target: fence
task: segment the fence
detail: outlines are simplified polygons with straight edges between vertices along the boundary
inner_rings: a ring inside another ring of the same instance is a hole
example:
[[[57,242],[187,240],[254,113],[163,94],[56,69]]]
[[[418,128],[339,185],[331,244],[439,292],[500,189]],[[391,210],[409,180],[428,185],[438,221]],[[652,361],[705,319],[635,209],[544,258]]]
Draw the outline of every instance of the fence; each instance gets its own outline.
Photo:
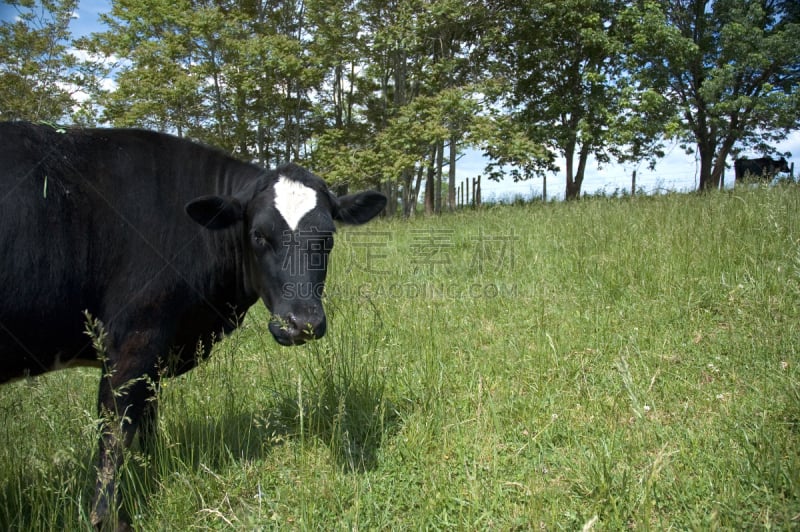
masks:
[[[479,207],[481,204],[481,177],[480,175],[476,177],[468,178],[461,182],[457,190],[456,207],[462,207],[470,206],[473,207]]]

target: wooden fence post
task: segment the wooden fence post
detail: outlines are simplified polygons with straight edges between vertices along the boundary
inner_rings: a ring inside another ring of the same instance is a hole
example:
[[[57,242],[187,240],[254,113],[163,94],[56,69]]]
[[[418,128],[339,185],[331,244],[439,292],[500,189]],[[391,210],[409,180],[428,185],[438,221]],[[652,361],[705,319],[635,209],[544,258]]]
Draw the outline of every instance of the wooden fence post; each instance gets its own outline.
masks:
[[[543,176],[543,181],[542,198],[544,203],[548,202],[547,201],[547,178],[546,174],[544,175]]]
[[[476,197],[477,187],[477,180],[473,176],[472,181],[472,205],[474,208],[477,204],[476,201],[477,195]]]

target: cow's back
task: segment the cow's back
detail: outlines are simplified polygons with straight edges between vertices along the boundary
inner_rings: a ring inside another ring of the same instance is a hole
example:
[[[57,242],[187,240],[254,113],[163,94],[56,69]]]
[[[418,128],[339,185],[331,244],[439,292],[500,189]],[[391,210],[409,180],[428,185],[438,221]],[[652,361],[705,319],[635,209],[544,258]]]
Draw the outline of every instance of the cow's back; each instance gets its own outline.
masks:
[[[6,122],[0,125],[0,248],[4,251],[0,289],[0,382],[18,372],[20,364],[31,374],[49,370],[60,358],[93,357],[84,329],[84,310],[107,319],[132,319],[127,315],[148,306],[166,313],[181,311],[169,305],[191,304],[190,299],[208,297],[192,285],[203,286],[216,265],[207,263],[211,255],[199,234],[203,230],[184,215],[183,205],[194,197],[215,192],[216,183],[234,163],[218,152],[170,137],[140,130],[58,130],[48,126]]]

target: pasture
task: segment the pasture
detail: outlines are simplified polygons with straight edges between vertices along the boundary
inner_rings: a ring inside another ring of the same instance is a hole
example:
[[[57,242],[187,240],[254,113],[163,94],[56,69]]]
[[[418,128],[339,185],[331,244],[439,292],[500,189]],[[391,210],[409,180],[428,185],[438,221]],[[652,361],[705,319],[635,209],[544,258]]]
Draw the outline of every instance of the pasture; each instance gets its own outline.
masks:
[[[572,203],[499,206],[407,222],[389,220],[340,230],[333,254],[326,299],[330,327],[326,339],[293,349],[277,346],[267,330],[268,316],[259,302],[236,333],[217,346],[210,360],[188,374],[161,384],[160,440],[153,456],[143,455],[135,444],[125,463],[125,507],[139,530],[388,529],[506,530],[788,528],[800,525],[800,188],[787,186],[711,193],[618,199],[593,198]],[[72,369],[0,387],[0,530],[90,530],[88,511],[95,478],[97,370]]]

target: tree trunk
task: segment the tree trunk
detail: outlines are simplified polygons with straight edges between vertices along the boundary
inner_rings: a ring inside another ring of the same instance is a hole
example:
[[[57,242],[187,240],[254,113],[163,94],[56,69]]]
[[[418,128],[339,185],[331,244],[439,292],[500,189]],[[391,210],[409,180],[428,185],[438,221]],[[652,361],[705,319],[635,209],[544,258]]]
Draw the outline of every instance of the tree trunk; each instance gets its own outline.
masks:
[[[565,148],[564,153],[566,169],[565,168],[566,176],[565,200],[569,201],[570,200],[577,199],[574,182],[574,149],[575,145],[574,141],[570,141]]]
[[[564,199],[570,201],[578,199],[581,194],[581,184],[576,177],[575,164],[575,141],[573,140],[567,144],[567,146],[564,152],[564,159],[567,166],[567,185],[564,194]],[[580,163],[578,165],[580,168]]]
[[[716,183],[716,187],[720,189],[724,188],[724,177],[726,160],[736,140],[735,135],[729,135],[723,139],[722,144],[714,160],[714,165],[712,171],[712,181]]]
[[[413,187],[413,171],[410,169],[405,169],[402,174],[403,190],[402,200],[403,218],[410,218],[416,199]]]
[[[575,200],[579,199],[580,195],[580,186],[573,181],[568,179],[566,187],[565,199],[568,201]]]
[[[436,183],[434,201],[434,212],[439,215],[442,211],[442,196],[444,153],[444,141],[440,139],[437,143],[436,178]]]
[[[337,130],[343,128],[344,99],[343,68],[342,62],[336,64],[334,71],[333,91],[334,109],[334,126]]]
[[[435,209],[434,201],[435,189],[436,158],[437,148],[433,147],[431,155],[430,163],[428,167],[425,188],[425,214],[430,215],[434,213]]]
[[[715,182],[712,176],[712,171],[714,154],[712,149],[704,144],[698,143],[698,150],[700,159],[699,182],[699,190],[702,192],[718,188],[718,182]]]
[[[414,188],[414,192],[412,197],[411,208],[409,215],[409,217],[414,217],[416,211],[416,207],[420,193],[424,170],[423,166],[420,166],[417,172],[416,181]]]
[[[447,207],[449,211],[455,210],[456,204],[456,169],[457,147],[455,135],[453,135],[450,140],[449,159],[448,186],[448,194]]]
[[[354,100],[355,102],[354,93],[356,84],[355,79],[356,81],[355,63],[351,61],[350,66],[349,88],[347,100],[347,108],[346,123],[349,128],[352,124],[353,110]]]
[[[574,139],[568,143],[565,149],[566,173],[566,183],[565,198],[567,201],[580,199],[582,183],[590,149],[590,145],[582,145],[580,150],[577,170],[574,167],[574,153],[576,145],[576,140]]]
[[[394,217],[396,213],[397,209],[397,187],[395,183],[391,180],[383,183],[382,190],[387,198],[387,203],[385,211],[387,217]]]

